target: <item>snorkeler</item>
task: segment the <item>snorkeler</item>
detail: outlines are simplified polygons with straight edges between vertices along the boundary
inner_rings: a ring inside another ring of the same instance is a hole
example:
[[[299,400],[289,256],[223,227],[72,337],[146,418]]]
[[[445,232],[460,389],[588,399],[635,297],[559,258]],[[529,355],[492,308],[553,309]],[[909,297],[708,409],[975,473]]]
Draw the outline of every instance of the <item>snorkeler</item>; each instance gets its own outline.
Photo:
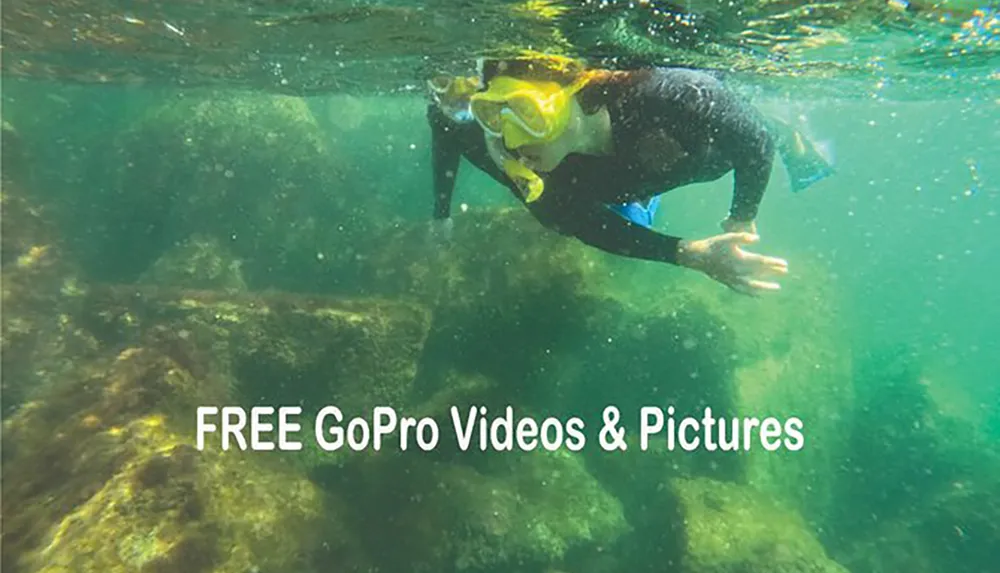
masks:
[[[458,170],[463,157],[476,167],[510,190],[518,200],[523,201],[518,187],[496,163],[487,149],[484,131],[474,119],[469,109],[471,96],[483,87],[478,77],[461,77],[439,76],[427,81],[432,100],[427,109],[427,119],[431,129],[434,202],[433,220],[446,226],[451,224],[451,206]],[[607,205],[633,223],[651,228],[660,197],[654,197],[645,204],[635,202]]]
[[[517,191],[519,198],[543,224],[605,251],[630,257],[671,263],[695,269],[741,292],[778,289],[777,283],[761,280],[760,275],[787,273],[786,261],[743,251],[740,246],[757,241],[754,219],[769,179],[775,144],[774,138],[760,114],[708,74],[687,70],[653,69],[619,72],[585,69],[568,59],[534,58],[491,63],[478,80],[469,79],[458,101],[469,100],[468,109],[482,131],[469,128],[469,117],[447,114],[467,109],[456,102],[453,83],[432,83],[438,104],[429,111],[435,141],[436,217],[447,217],[454,176],[461,155]],[[686,241],[652,231],[650,222],[659,194],[687,184],[716,179],[735,170],[736,186],[730,215],[723,224],[725,234],[697,241]],[[482,168],[483,153],[475,132],[483,133],[493,165]],[[621,217],[631,210],[639,220]]]

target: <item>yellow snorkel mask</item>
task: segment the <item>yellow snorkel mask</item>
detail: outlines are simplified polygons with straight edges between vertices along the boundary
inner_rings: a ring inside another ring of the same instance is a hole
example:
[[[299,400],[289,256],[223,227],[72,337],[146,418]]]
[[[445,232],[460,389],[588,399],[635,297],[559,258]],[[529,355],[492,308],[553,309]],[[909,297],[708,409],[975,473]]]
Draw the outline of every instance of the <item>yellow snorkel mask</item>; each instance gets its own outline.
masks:
[[[586,85],[587,78],[582,78],[569,86],[563,86],[555,82],[540,82],[517,79],[509,76],[499,76],[491,80],[487,90],[473,94],[470,98],[470,109],[473,116],[488,134],[497,137],[503,137],[505,145],[512,150],[526,145],[548,143],[558,138],[567,127],[571,112],[570,103],[573,96]]]
[[[515,150],[526,145],[545,144],[556,140],[567,128],[571,115],[571,98],[589,82],[591,75],[581,74],[579,78],[567,87],[552,81],[532,81],[501,75],[492,79],[487,90],[473,94],[470,98],[470,110],[472,115],[481,126],[488,136],[501,138],[506,149]],[[544,190],[543,182],[539,176],[513,157],[505,156],[502,167],[509,177],[526,193],[526,201],[530,203],[538,199]]]

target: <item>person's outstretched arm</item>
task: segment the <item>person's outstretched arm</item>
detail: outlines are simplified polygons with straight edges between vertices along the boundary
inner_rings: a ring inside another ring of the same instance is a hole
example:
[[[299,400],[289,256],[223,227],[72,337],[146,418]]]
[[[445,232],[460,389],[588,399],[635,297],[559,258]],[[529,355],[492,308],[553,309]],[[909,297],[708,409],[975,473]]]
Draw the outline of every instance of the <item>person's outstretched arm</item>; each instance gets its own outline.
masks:
[[[531,206],[536,216],[543,224],[563,234],[573,236],[584,243],[611,254],[649,261],[666,263],[697,271],[741,293],[748,294],[779,289],[780,285],[767,279],[769,275],[787,274],[787,262],[782,259],[769,257],[746,251],[741,248],[758,241],[757,235],[747,232],[733,232],[698,240],[687,240],[657,232],[651,229],[631,222],[599,203],[577,204],[570,210],[556,210],[553,204],[542,205],[544,198]]]
[[[644,260],[667,263],[677,265],[679,247],[683,239],[657,232],[649,228],[632,223],[603,204],[590,202],[575,202],[570,206],[560,205],[553,201],[546,202],[544,198],[532,205],[532,211],[542,224],[563,234],[572,236],[586,244],[611,254]]]
[[[457,139],[449,133],[449,127],[446,117],[432,104],[428,106],[427,117],[431,133],[434,204],[433,217],[436,221],[450,218],[451,204],[458,170],[462,155],[462,150],[456,143]]]

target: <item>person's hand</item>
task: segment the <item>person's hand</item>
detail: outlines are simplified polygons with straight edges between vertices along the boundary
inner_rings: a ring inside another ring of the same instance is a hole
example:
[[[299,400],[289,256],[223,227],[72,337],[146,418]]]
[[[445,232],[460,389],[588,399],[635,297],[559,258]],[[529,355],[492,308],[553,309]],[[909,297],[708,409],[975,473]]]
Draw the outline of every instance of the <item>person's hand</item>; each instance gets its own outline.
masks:
[[[699,271],[740,293],[754,295],[764,291],[780,290],[780,284],[764,278],[771,276],[788,274],[788,264],[785,260],[745,251],[740,247],[758,242],[760,237],[754,233],[740,232],[731,232],[701,240],[682,241],[678,252],[678,264]]]

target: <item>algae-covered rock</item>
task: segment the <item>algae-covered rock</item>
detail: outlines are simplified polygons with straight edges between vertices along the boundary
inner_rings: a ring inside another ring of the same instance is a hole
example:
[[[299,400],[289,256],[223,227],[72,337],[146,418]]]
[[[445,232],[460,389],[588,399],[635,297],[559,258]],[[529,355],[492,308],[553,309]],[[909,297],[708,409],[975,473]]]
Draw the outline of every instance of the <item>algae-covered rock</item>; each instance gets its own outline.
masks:
[[[629,530],[618,501],[588,474],[580,456],[569,452],[467,454],[445,462],[420,453],[373,456],[331,471],[328,480],[336,491],[351,492],[356,502],[352,508],[383,571],[541,571],[546,567],[561,564],[578,553],[608,547]],[[389,538],[394,541],[392,551],[380,550]]]
[[[450,237],[444,238],[434,232],[433,226],[417,223],[380,235],[366,249],[365,277],[384,292],[403,293],[426,300],[474,308],[483,303],[476,299],[511,300],[515,297],[540,296],[563,289],[582,292],[597,292],[606,282],[606,269],[601,265],[605,254],[586,246],[575,239],[560,235],[544,227],[522,207],[498,209],[471,209],[454,218]]]
[[[220,290],[232,292],[240,292],[248,290],[241,272],[241,264],[218,239],[208,236],[194,235],[165,253],[141,276],[138,282],[179,288]]]
[[[622,413],[622,424],[634,430],[641,406],[675,407],[677,417],[702,412],[707,405],[720,416],[732,411],[733,342],[731,332],[715,310],[695,297],[676,297],[668,304],[651,308],[648,300],[637,304],[612,289],[616,273],[615,259],[576,240],[547,230],[523,209],[468,211],[455,218],[451,240],[443,244],[424,226],[403,227],[369,246],[372,254],[364,258],[367,282],[380,293],[413,298],[433,309],[433,321],[422,365],[422,381],[431,389],[439,389],[452,371],[487,377],[503,388],[497,400],[484,395],[481,400],[501,407],[511,402],[551,416],[578,416],[597,426],[605,406],[616,406]],[[684,465],[732,465],[733,456],[714,456],[713,461],[691,455],[684,458]]]
[[[300,404],[307,414],[329,404],[337,404],[347,416],[370,415],[374,406],[385,405],[401,409],[407,407],[430,319],[425,309],[409,303],[369,299],[346,299],[280,294],[245,294],[153,288],[96,288],[88,302],[88,325],[109,344],[147,344],[164,349],[181,362],[197,369],[205,369],[235,385],[234,392],[242,404]]]
[[[883,573],[891,571],[978,573],[995,569],[995,550],[1000,534],[1000,449],[987,431],[985,415],[971,405],[963,384],[944,370],[932,368],[908,351],[872,350],[858,363],[855,378],[860,407],[847,418],[850,449],[835,477],[838,499],[849,499],[830,526],[834,551],[856,570]]]
[[[112,361],[81,365],[73,380],[59,386],[9,419],[4,425],[3,565],[5,571],[58,573],[73,572],[233,572],[303,569],[324,543],[349,547],[349,534],[337,526],[336,509],[316,487],[302,477],[250,453],[224,452],[217,448],[195,449],[194,406],[223,401],[228,388],[217,381],[196,378],[178,363],[152,350],[128,348]]]
[[[480,373],[504,386],[509,400],[549,413],[585,416],[597,423],[605,405],[619,406],[627,425],[635,426],[641,406],[674,407],[676,420],[689,415],[701,418],[709,407],[714,417],[801,419],[802,450],[769,452],[758,444],[748,452],[677,452],[675,465],[749,483],[789,502],[812,520],[825,520],[833,502],[832,474],[846,447],[841,419],[853,407],[850,346],[838,320],[839,304],[823,267],[802,260],[783,291],[772,297],[746,298],[694,272],[665,265],[615,257],[542,227],[525,209],[469,211],[455,218],[452,240],[443,247],[425,227],[402,228],[371,244],[365,262],[367,284],[387,294],[412,296],[435,310],[422,372],[433,379],[436,367]],[[641,491],[657,486],[664,475],[651,474]],[[621,473],[599,461],[609,477]]]
[[[946,489],[916,505],[900,516],[890,519],[873,529],[867,529],[865,536],[856,538],[854,545],[840,551],[843,562],[854,570],[875,573],[906,571],[916,573],[935,573],[941,571],[960,573],[988,573],[996,570],[996,549],[1000,533],[1000,464],[993,458],[990,463],[984,465],[979,475],[956,482]]]
[[[681,570],[685,573],[728,573],[737,571],[747,573],[848,573],[845,568],[828,558],[824,549],[796,512],[784,509],[762,494],[749,487],[703,479],[678,479],[670,486],[677,499],[680,513],[683,519],[683,558]]]
[[[446,369],[481,374],[504,383],[511,395],[534,386],[528,377],[543,368],[554,366],[555,358],[579,351],[578,337],[599,302],[595,297],[608,275],[601,265],[602,253],[545,229],[523,209],[470,211],[455,219],[451,239],[445,243],[436,237],[428,225],[414,224],[379,236],[368,244],[361,262],[365,287],[383,295],[411,298],[432,309],[434,319],[424,360],[426,382],[432,386]]]
[[[952,435],[941,425],[948,420],[939,415],[928,393],[928,386],[924,384],[922,368],[910,354],[871,349],[859,358],[852,373],[859,406],[843,418],[844,435],[848,447],[834,475],[837,497],[851,499],[853,503],[843,505],[833,516],[831,529],[849,538],[866,537],[876,528],[919,505],[941,488],[960,478],[965,471],[948,452],[958,449],[960,435]],[[867,510],[859,516],[855,510],[858,505]]]
[[[632,533],[604,551],[604,558],[581,572],[610,573],[614,571],[704,573],[847,573],[847,569],[831,559],[815,534],[798,512],[765,493],[737,483],[687,475],[680,468],[666,472],[664,460],[653,460],[641,470],[649,473],[644,480],[637,480],[636,491],[622,495]],[[659,484],[650,488],[645,482],[653,476],[658,476]]]
[[[243,261],[246,279],[254,288],[271,287],[295,288],[324,281],[329,287],[344,277],[327,273],[332,265],[344,272],[348,265],[335,265],[339,259],[349,262],[352,258],[342,245],[363,237],[372,221],[378,221],[368,195],[354,188],[337,153],[335,141],[325,136],[302,98],[243,92],[196,90],[182,94],[151,109],[117,136],[104,164],[111,174],[102,178],[101,187],[89,191],[82,215],[90,234],[84,243],[86,267],[96,276],[122,283],[132,280],[167,249],[196,233],[215,237]]]
[[[78,278],[78,268],[67,255],[67,250],[49,211],[20,183],[10,178],[18,169],[7,171],[7,157],[16,155],[17,139],[9,138],[5,126],[3,143],[5,164],[0,194],[0,254],[2,293],[0,320],[0,348],[4,416],[63,373],[72,369],[75,362],[93,354],[97,349],[97,342],[75,322],[74,314],[81,303],[84,290]]]
[[[782,424],[795,417],[801,421],[802,449],[769,451],[759,446],[741,454],[742,481],[789,503],[811,521],[825,521],[836,504],[833,477],[848,445],[844,418],[854,407],[854,387],[852,381],[852,346],[843,324],[842,302],[829,282],[830,272],[822,266],[804,258],[796,259],[796,272],[783,281],[782,292],[746,298],[698,274],[653,266],[639,267],[613,288],[617,296],[647,315],[667,314],[698,308],[698,314],[678,331],[688,346],[709,344],[713,347],[700,362],[720,361],[727,365],[726,380],[718,384],[723,390],[708,394],[706,401],[716,415],[763,419],[772,417]],[[690,368],[682,359],[676,362]]]

